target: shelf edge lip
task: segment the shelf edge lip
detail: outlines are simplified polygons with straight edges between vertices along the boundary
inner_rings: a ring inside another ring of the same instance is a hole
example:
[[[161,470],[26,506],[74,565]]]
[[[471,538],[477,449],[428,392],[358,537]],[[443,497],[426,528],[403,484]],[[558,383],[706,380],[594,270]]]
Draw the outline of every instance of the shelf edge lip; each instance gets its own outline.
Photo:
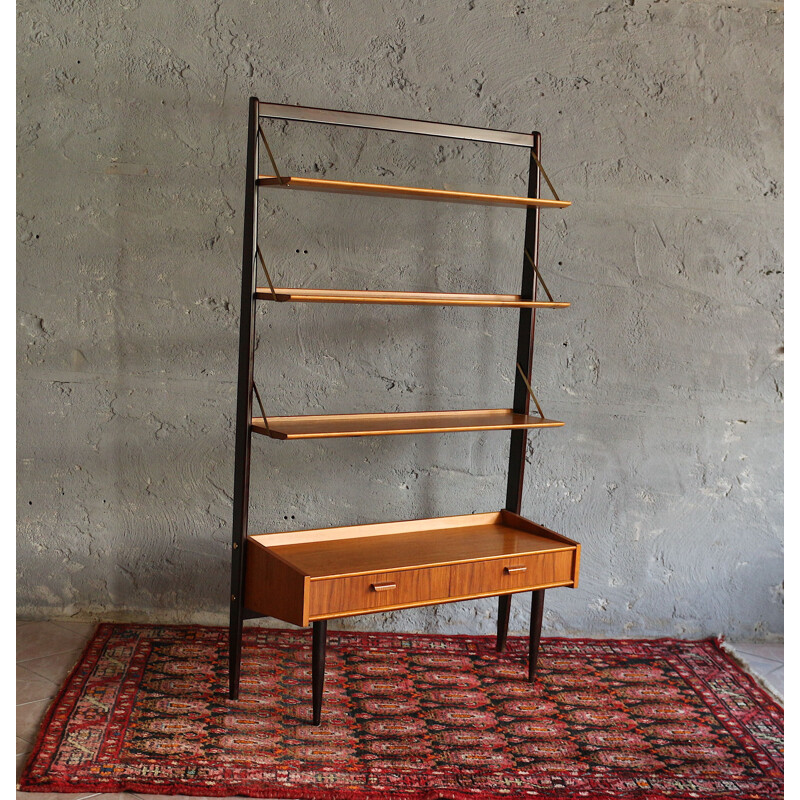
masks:
[[[300,106],[259,101],[258,106],[259,117],[289,120],[321,124],[329,124],[411,134],[426,135],[532,148],[534,141],[533,134],[428,121],[349,111]]]
[[[532,198],[513,195],[501,195],[463,191],[403,186],[323,179],[306,178],[295,176],[280,178],[275,176],[259,175],[255,185],[277,188],[291,188],[315,191],[330,191],[354,194],[381,195],[447,202],[455,202],[523,208],[533,207],[546,208],[566,208],[572,205],[571,201]]]
[[[538,548],[529,550],[523,545],[516,551],[448,559],[446,565],[483,562],[557,552],[570,552],[578,549],[580,544],[528,518],[502,510],[496,511],[398,520],[285,531],[266,531],[248,536],[248,542],[261,548],[272,551],[274,557],[291,564],[291,556],[284,555],[287,548],[314,543],[322,547],[331,543],[352,542],[356,547],[359,540],[423,534],[434,538],[443,532],[469,531],[491,526],[540,540]],[[433,561],[428,564],[419,562],[402,566],[384,566],[343,573],[330,573],[307,576],[313,581],[386,572],[402,571],[443,566],[443,561]],[[490,535],[496,536],[499,531],[493,531]]]
[[[269,287],[257,287],[255,291],[255,299],[276,302],[301,302],[340,303],[380,305],[439,305],[481,307],[566,308],[572,304],[566,301],[542,301],[524,300],[518,295],[493,295],[475,293],[471,296],[465,293],[405,292],[396,291],[384,292],[377,290],[354,290],[350,293],[345,290],[336,290],[337,294],[331,294],[329,290],[318,290],[299,287],[277,287],[273,290]],[[310,293],[297,295],[297,291]]]
[[[399,532],[395,526],[400,525],[405,529],[411,526],[418,526],[412,530],[426,529],[431,530],[466,528],[482,524],[497,524],[503,519],[503,510],[468,514],[449,515],[440,517],[426,517],[349,525],[276,532],[267,531],[249,536],[248,540],[253,540],[262,547],[266,546],[260,541],[260,537],[293,536],[297,534],[308,535],[324,534],[333,538],[352,531],[360,531],[365,536],[390,535]],[[531,520],[517,515],[526,522],[539,526]],[[289,542],[283,544],[294,544],[298,542]],[[274,544],[269,547],[284,546]]]

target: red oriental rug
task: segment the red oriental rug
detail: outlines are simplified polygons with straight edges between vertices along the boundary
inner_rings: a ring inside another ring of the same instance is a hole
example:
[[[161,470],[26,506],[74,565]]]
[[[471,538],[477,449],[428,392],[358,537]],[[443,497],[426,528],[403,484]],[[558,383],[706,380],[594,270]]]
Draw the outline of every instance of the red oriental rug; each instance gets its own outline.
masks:
[[[322,726],[311,726],[310,632],[246,628],[240,701],[227,700],[227,630],[213,627],[102,624],[49,711],[20,784],[25,791],[112,792],[354,800],[497,800],[511,798],[582,798],[586,800],[717,800],[733,798],[772,800],[782,797],[782,708],[713,641],[542,639],[538,682],[526,683],[526,640],[511,638],[505,655],[495,653],[493,637],[329,633]]]

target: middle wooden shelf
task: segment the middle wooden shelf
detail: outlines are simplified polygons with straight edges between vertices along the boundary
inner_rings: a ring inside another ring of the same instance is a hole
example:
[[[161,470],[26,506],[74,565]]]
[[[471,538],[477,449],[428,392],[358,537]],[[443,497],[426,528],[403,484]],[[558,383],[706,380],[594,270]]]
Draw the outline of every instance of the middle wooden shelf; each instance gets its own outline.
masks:
[[[401,434],[489,430],[526,429],[563,426],[564,422],[547,419],[536,415],[516,413],[511,409],[468,410],[417,412],[401,412],[262,417],[254,417],[251,422],[252,431],[277,439],[298,439]]]
[[[424,292],[370,290],[346,290],[299,288],[284,288],[258,287],[255,291],[256,299],[283,302],[305,302],[410,305],[437,305],[532,308],[569,308],[570,302],[528,300],[522,299],[520,295],[467,293]]]

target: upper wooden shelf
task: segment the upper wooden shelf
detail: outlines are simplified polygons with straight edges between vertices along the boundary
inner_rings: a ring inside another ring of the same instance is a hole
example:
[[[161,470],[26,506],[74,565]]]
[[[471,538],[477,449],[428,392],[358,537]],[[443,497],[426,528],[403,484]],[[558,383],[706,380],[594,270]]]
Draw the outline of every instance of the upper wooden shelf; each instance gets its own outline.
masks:
[[[258,287],[255,292],[256,299],[283,302],[304,302],[415,305],[437,305],[534,308],[567,308],[571,303],[524,300],[518,295],[498,294],[478,294],[357,290],[340,290],[293,288],[275,288],[274,292],[268,287]]]
[[[473,204],[513,207],[565,208],[572,204],[568,201],[445,190],[343,181],[294,177],[259,176],[255,183],[260,186],[318,191],[411,198]]]
[[[271,417],[256,417],[251,420],[252,431],[278,439],[296,439],[445,432],[514,429],[525,429],[564,426],[563,422],[546,419],[536,416],[515,413],[510,409],[485,409],[477,410],[385,413]]]

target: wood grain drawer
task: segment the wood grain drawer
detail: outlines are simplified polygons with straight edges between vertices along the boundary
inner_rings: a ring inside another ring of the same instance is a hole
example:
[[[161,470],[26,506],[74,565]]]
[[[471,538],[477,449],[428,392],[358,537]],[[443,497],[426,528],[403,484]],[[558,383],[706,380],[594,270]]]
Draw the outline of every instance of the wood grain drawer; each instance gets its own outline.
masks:
[[[469,597],[548,586],[569,584],[576,580],[575,550],[547,552],[459,564],[451,566],[450,593],[452,597]]]
[[[450,567],[442,566],[356,576],[314,580],[310,582],[309,614],[312,618],[318,615],[378,610],[447,598],[449,594]]]

